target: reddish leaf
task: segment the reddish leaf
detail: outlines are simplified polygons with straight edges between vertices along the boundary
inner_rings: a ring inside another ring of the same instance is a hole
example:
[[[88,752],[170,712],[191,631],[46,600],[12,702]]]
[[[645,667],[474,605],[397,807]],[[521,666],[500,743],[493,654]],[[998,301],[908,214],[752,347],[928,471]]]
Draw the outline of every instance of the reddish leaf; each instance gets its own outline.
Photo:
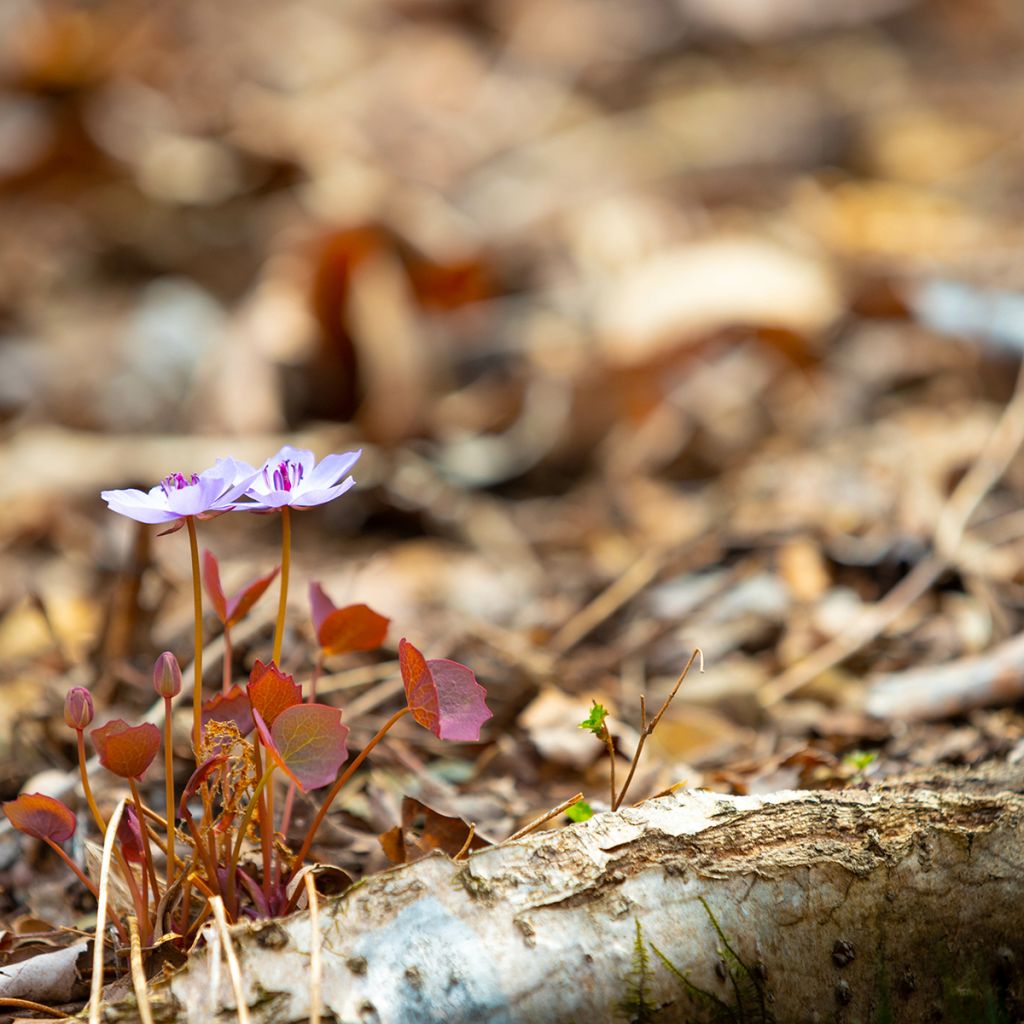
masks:
[[[132,726],[120,719],[115,719],[104,726],[93,730],[90,735],[99,756],[100,763],[111,772],[123,778],[141,778],[155,757],[161,742],[160,731],[156,726],[148,723],[137,726]]]
[[[313,622],[318,636],[323,622],[337,608],[324,591],[319,583],[314,581],[310,583],[309,592]]]
[[[245,690],[236,683],[225,693],[219,693],[202,704],[201,719],[203,729],[211,721],[232,722],[236,725],[241,736],[247,736],[254,728],[251,702]]]
[[[403,638],[399,644],[400,667],[409,707],[415,720],[443,740],[478,741],[481,725],[493,715],[485,704],[486,691],[477,681],[472,671],[459,663],[445,659],[426,660],[420,651]]]
[[[4,813],[12,825],[21,832],[38,839],[64,842],[74,834],[76,827],[76,819],[74,813],[59,800],[42,794],[22,794],[12,801],[6,802],[2,805]]]
[[[228,627],[235,625],[244,617],[264,593],[278,574],[280,567],[275,567],[271,572],[247,583],[229,599],[226,598],[221,585],[218,562],[212,552],[204,550],[202,573],[204,587],[216,614],[221,623]]]
[[[227,603],[226,626],[233,626],[243,618],[264,593],[279,573],[279,567],[275,567],[272,571],[260,577],[245,584]]]
[[[126,860],[131,863],[142,864],[146,861],[143,837],[137,813],[132,804],[126,804],[117,827],[117,837],[118,845]]]
[[[383,643],[390,620],[378,614],[364,604],[355,604],[335,610],[324,619],[318,631],[318,641],[325,654],[332,655],[376,649]]]
[[[302,699],[300,687],[295,683],[292,676],[281,673],[273,662],[266,665],[257,660],[250,676],[247,691],[253,710],[258,712],[267,724],[272,726],[278,715],[288,708],[301,703]]]
[[[226,599],[221,585],[218,562],[211,550],[204,550],[202,560],[202,580],[204,588],[218,618],[223,624],[227,616]]]
[[[329,784],[335,780],[338,770],[348,756],[346,741],[349,729],[341,723],[342,711],[325,705],[315,704],[302,704],[282,710],[270,728],[257,710],[254,715],[260,738],[275,761],[304,793]]]

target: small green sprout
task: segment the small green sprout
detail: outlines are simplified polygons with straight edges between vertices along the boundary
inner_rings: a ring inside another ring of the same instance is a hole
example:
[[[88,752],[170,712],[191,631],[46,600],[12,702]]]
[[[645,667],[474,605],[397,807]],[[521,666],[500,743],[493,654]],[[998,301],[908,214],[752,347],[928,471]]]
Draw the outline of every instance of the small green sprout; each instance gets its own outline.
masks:
[[[566,809],[565,814],[573,823],[580,823],[589,820],[594,814],[592,807],[584,800],[580,800]]]
[[[588,717],[577,727],[590,731],[600,738],[605,734],[605,720],[609,713],[607,709],[594,699]]]

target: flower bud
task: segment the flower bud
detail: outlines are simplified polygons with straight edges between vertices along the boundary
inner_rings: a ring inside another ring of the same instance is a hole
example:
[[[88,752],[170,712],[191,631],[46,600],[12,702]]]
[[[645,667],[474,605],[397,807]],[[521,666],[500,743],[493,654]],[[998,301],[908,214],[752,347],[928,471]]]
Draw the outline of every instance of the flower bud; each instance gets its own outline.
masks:
[[[180,667],[174,655],[166,650],[157,660],[154,667],[153,679],[154,687],[157,693],[166,699],[172,698],[180,692],[182,685],[182,676]]]
[[[83,730],[90,725],[94,716],[94,710],[92,698],[90,692],[82,687],[73,687],[66,695],[64,711],[64,718],[67,725],[77,731]]]

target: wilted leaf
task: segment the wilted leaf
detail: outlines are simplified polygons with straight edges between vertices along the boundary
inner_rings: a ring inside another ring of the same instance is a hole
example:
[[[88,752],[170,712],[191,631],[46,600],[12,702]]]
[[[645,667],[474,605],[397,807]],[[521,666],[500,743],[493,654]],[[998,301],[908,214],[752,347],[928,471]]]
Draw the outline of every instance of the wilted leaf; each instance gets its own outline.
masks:
[[[269,727],[257,709],[254,713],[256,726],[262,741],[276,762],[304,793],[334,782],[340,767],[348,757],[346,742],[349,728],[341,723],[342,714],[340,710],[321,704],[300,704],[280,711],[273,724]]]
[[[485,704],[486,691],[477,681],[472,671],[459,663],[445,659],[426,660],[420,651],[403,638],[399,644],[400,667],[409,707],[415,720],[443,740],[478,741],[481,725],[493,715]]]
[[[402,824],[377,837],[385,853],[392,863],[407,863],[437,848],[452,857],[462,851],[470,834],[471,826],[460,817],[444,814],[412,797],[405,796],[402,805]],[[472,852],[492,845],[490,841],[475,832],[468,848]]]
[[[92,731],[90,735],[99,757],[100,763],[111,772],[123,778],[141,778],[152,762],[160,746],[161,739],[159,728],[149,723],[137,726],[132,726],[120,719],[116,719]]]
[[[218,752],[201,763],[194,771],[184,789],[179,802],[178,817],[183,819],[190,816],[187,805],[188,801],[197,793],[202,785],[210,776],[216,770],[229,760],[226,753]]]
[[[294,681],[292,676],[281,673],[273,662],[266,665],[257,660],[251,673],[247,689],[248,696],[253,710],[259,713],[267,725],[272,726],[278,716],[285,710],[302,702],[301,689]]]
[[[234,723],[243,737],[249,734],[254,728],[252,705],[248,695],[239,684],[235,684],[225,693],[219,693],[202,704],[201,716],[203,729],[211,721],[229,721]]]
[[[3,804],[4,813],[13,826],[20,831],[37,839],[64,842],[74,834],[76,827],[76,819],[74,813],[59,800],[45,795],[37,794],[22,794],[14,800]]]
[[[378,839],[386,857],[394,864],[406,864],[406,850],[403,829],[399,824],[379,835]]]

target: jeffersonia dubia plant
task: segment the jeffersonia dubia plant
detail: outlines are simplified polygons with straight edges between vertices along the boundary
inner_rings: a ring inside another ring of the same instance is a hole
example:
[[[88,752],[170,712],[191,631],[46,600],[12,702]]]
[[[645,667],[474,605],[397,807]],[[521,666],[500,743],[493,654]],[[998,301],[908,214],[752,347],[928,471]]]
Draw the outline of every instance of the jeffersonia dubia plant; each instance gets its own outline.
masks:
[[[489,713],[484,691],[468,668],[450,660],[429,660],[405,638],[399,642],[399,663],[407,702],[390,717],[348,765],[348,729],[340,709],[316,701],[316,682],[325,658],[373,649],[383,644],[389,621],[363,604],[336,607],[317,582],[309,589],[318,651],[306,698],[300,685],[280,667],[290,566],[291,512],[327,503],[354,486],[349,472],[361,452],[331,455],[317,464],[311,452],[285,446],[258,470],[235,459],[222,459],[200,474],[172,474],[151,490],[104,491],[102,496],[113,511],[171,533],[185,526],[189,535],[195,609],[192,743],[195,768],[179,796],[175,789],[171,708],[182,689],[182,669],[171,651],[159,656],[153,670],[153,688],[163,702],[163,730],[150,723],[134,725],[117,718],[89,731],[102,767],[126,781],[132,797],[118,823],[115,855],[145,945],[170,934],[182,947],[189,946],[211,910],[207,900],[219,895],[231,920],[287,912],[303,888],[293,882],[334,799],[384,735],[406,714],[443,740],[476,741]],[[282,564],[227,597],[221,587],[219,565],[210,551],[199,557],[196,522],[231,512],[280,513],[282,525]],[[255,663],[244,686],[234,681],[229,633],[279,576],[280,592],[271,660]],[[59,846],[75,832],[75,815],[57,799],[31,793],[3,805],[14,827],[52,846],[94,893],[96,888]],[[85,732],[93,723],[93,701],[88,691],[78,686],[67,694],[64,720],[76,734],[83,792],[100,834],[108,828],[88,779]],[[205,701],[202,688],[203,588],[225,633],[225,668],[219,692]],[[294,855],[284,842],[295,789],[305,793],[330,787]],[[164,817],[145,804],[139,785],[163,746]],[[288,794],[279,827],[274,808],[274,781],[277,774],[288,782]],[[115,915],[114,925],[125,939],[123,922]]]

